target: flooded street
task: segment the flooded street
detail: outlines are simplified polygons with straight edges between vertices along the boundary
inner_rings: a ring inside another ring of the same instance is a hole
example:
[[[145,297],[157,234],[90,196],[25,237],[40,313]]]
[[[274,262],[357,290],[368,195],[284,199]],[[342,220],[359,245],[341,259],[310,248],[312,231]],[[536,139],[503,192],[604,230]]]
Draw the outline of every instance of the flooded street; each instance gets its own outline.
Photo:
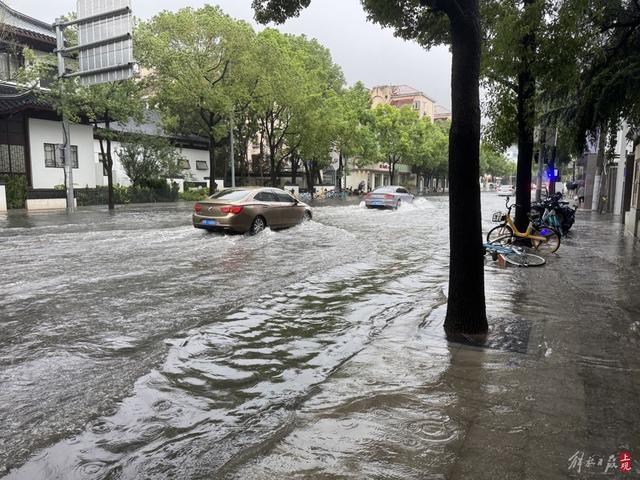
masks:
[[[191,227],[189,204],[127,206],[110,215],[99,209],[82,209],[70,218],[60,213],[0,216],[0,425],[0,475],[7,479],[278,478],[566,478],[569,457],[577,451],[605,456],[640,444],[638,404],[639,382],[640,302],[620,290],[639,288],[637,246],[619,236],[619,226],[599,223],[586,213],[578,218],[574,233],[542,269],[501,269],[489,259],[486,277],[490,335],[484,348],[447,343],[442,328],[448,270],[448,198],[428,196],[394,211],[371,211],[358,204],[315,207],[313,221],[288,230],[254,236],[210,234]],[[483,231],[490,229],[491,213],[505,202],[492,194],[483,194]],[[571,276],[585,260],[602,267],[577,286]],[[506,470],[491,460],[503,456],[514,461]]]

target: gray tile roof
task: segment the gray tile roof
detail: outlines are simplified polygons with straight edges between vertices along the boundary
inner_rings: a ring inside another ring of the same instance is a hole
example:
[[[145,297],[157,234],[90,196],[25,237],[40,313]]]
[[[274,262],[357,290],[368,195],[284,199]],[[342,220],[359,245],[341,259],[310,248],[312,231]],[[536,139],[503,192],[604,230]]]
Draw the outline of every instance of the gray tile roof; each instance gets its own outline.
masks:
[[[52,25],[42,21],[35,19],[17,11],[0,0],[0,20],[7,25],[20,30],[31,32],[55,42],[55,31]]]

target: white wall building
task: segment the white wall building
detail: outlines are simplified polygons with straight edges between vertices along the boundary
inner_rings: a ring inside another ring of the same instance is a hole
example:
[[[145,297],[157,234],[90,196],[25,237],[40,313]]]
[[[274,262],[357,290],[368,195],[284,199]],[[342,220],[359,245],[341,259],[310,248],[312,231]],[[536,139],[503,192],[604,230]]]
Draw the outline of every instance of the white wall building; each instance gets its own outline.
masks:
[[[50,189],[58,185],[65,185],[64,170],[61,165],[56,162],[55,150],[56,146],[63,143],[62,122],[31,118],[28,122],[29,128],[29,146],[31,165],[32,187],[36,189]],[[72,150],[71,154],[73,163],[73,177],[74,187],[95,187],[96,183],[95,169],[92,161],[93,155],[93,130],[91,126],[85,125],[72,125],[70,135]]]

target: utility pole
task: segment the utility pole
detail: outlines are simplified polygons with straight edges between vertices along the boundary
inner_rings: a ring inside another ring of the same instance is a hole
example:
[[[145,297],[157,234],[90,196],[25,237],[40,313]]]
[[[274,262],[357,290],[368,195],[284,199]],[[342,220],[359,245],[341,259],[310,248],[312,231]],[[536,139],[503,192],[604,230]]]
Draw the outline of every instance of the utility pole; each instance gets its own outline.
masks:
[[[229,137],[230,147],[231,184],[232,189],[236,187],[235,179],[235,175],[234,140],[234,132],[233,115],[230,118],[230,133]]]
[[[73,183],[73,165],[71,157],[70,132],[70,126],[65,114],[64,103],[62,103],[63,144],[63,162],[65,173],[66,186],[67,212],[73,212],[75,207]],[[61,102],[64,102],[65,84],[64,86],[65,68],[63,53],[64,47],[63,29],[59,18],[55,23],[57,46],[56,50],[58,63],[58,77],[62,84],[62,97]]]

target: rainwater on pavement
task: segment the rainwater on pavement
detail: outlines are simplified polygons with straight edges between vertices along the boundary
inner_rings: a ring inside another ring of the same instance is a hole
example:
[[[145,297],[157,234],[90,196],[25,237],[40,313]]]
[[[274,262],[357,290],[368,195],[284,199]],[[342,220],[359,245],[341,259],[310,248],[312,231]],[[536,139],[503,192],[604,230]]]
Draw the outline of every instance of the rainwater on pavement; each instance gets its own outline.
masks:
[[[368,210],[358,203],[315,207],[313,221],[281,232],[267,231],[254,237],[208,233],[191,228],[189,203],[126,206],[109,215],[101,208],[80,209],[77,213],[13,213],[0,219],[0,476],[9,479],[101,479],[448,478],[601,478],[619,471],[606,463],[623,449],[636,452],[634,468],[640,469],[640,361],[637,354],[640,341],[639,246],[621,236],[619,225],[580,213],[574,232],[542,269],[502,268],[487,258],[486,292],[491,331],[483,346],[447,342],[442,329],[448,278],[448,202],[446,197],[427,197],[393,211]],[[484,232],[491,228],[491,215],[505,200],[483,193]],[[576,452],[583,457],[578,471]]]

